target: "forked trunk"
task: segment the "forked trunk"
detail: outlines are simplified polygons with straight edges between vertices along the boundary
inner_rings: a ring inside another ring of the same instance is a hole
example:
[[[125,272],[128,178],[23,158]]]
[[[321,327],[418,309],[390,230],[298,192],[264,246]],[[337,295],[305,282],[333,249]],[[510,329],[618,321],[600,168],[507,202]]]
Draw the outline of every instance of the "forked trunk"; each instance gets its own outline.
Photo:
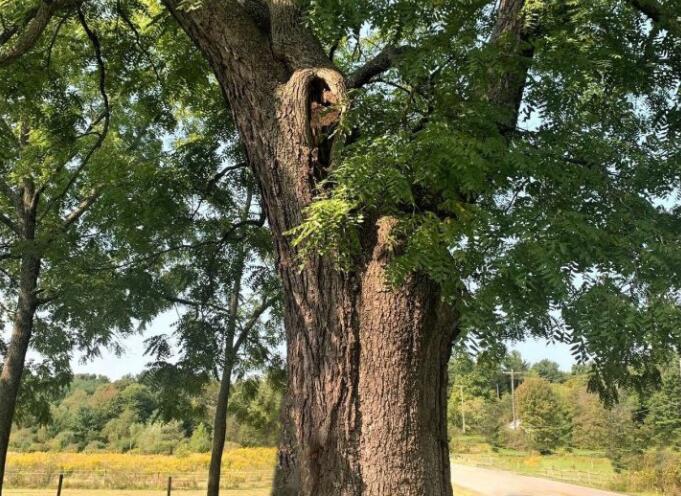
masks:
[[[436,285],[416,274],[397,289],[388,287],[384,272],[391,253],[389,238],[394,221],[386,217],[367,222],[362,238],[363,248],[352,271],[341,272],[326,258],[311,256],[302,262],[286,233],[303,220],[304,210],[317,193],[316,182],[328,172],[333,139],[328,137],[347,103],[345,80],[310,38],[292,0],[270,0],[269,19],[257,23],[245,9],[253,2],[206,0],[197,9],[182,11],[174,0],[164,0],[179,22],[206,55],[231,107],[251,165],[258,179],[278,258],[278,269],[283,281],[288,348],[289,382],[283,415],[285,427],[274,491],[275,496],[450,496],[451,490],[446,430],[446,373],[451,343],[457,328],[454,316],[442,302]]]

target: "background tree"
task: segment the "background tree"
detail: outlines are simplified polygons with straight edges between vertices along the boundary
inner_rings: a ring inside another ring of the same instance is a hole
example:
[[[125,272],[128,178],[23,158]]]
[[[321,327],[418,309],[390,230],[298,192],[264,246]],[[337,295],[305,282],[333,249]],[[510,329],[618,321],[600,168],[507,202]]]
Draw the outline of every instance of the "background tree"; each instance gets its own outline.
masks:
[[[124,184],[137,164],[138,153],[149,152],[149,142],[163,127],[155,116],[124,112],[155,89],[142,84],[148,65],[108,59],[102,45],[112,52],[129,50],[133,40],[105,28],[106,9],[63,2],[53,5],[18,2],[0,13],[0,19],[11,35],[25,21],[27,30],[16,36],[18,45],[0,55],[3,64],[14,64],[0,73],[1,178],[0,203],[2,262],[3,321],[11,321],[12,331],[4,351],[0,388],[0,489],[10,433],[23,376],[22,404],[27,406],[42,398],[31,386],[36,375],[52,376],[52,391],[69,380],[69,352],[76,347],[91,357],[100,346],[113,344],[116,333],[132,332],[135,318],[144,322],[150,315],[143,299],[131,302],[126,289],[135,286],[139,271],[100,272],[96,277],[84,272],[84,267],[113,260],[107,240],[93,235],[97,229],[90,215],[94,203],[106,192]],[[44,19],[45,11],[61,6],[60,19],[51,26],[52,38],[42,39],[34,51],[17,58],[22,42]],[[24,375],[26,355],[30,345],[46,359]]]
[[[569,436],[570,425],[566,410],[559,398],[552,390],[549,382],[540,378],[528,377],[517,390],[517,400],[520,423],[520,427],[526,434],[530,447],[544,453],[548,453],[565,444]]]
[[[166,305],[151,288],[150,271],[161,270],[157,247],[175,245],[182,226],[167,224],[168,216],[176,215],[186,185],[174,170],[168,136],[185,129],[186,95],[211,94],[207,70],[187,43],[167,31],[168,23],[153,19],[159,9],[145,2],[123,1],[110,4],[103,2],[68,2],[44,3],[18,2],[0,14],[3,27],[0,84],[3,95],[0,122],[3,128],[0,152],[3,170],[2,207],[2,289],[5,300],[15,299],[18,305],[6,305],[3,318],[14,320],[14,332],[7,346],[0,346],[4,359],[0,396],[0,464],[3,468],[16,397],[19,390],[19,420],[47,422],[49,398],[70,380],[70,355],[77,348],[85,359],[96,356],[101,345],[117,350],[116,338],[145,324]],[[63,443],[104,442],[94,434],[107,416],[88,408],[78,412],[85,428],[76,420]],[[32,346],[45,359],[21,374],[28,346]],[[127,445],[132,441],[122,425],[109,425],[108,435]],[[177,58],[160,62],[157,55],[165,50]],[[129,410],[127,420],[145,422],[149,412],[138,418]],[[151,50],[150,40],[157,44],[159,50]],[[58,9],[58,19],[48,23]]]
[[[544,359],[532,365],[530,372],[552,383],[559,383],[565,381],[565,374],[560,369],[557,363],[548,359]]]
[[[681,378],[677,362],[667,367],[663,376],[660,390],[652,395],[648,403],[648,414],[646,418],[646,423],[652,431],[654,441],[661,446],[673,446],[681,448],[681,405]]]
[[[181,257],[167,260],[167,272],[162,275],[162,297],[184,309],[176,325],[174,335],[180,355],[176,358],[168,336],[162,335],[150,339],[148,353],[155,355],[155,362],[147,374],[149,381],[168,389],[169,408],[176,409],[178,383],[186,386],[181,396],[196,396],[212,378],[220,381],[213,422],[212,458],[209,473],[208,494],[212,496],[219,494],[222,454],[225,446],[229,398],[233,373],[242,374],[250,369],[264,366],[276,356],[272,351],[280,339],[276,309],[279,299],[279,284],[271,268],[271,243],[262,217],[254,217],[254,186],[244,170],[246,183],[241,192],[233,185],[231,204],[220,203],[220,195],[209,196],[204,205],[204,218],[191,226],[195,236],[203,240],[206,249],[183,252]],[[226,240],[223,225],[231,220],[234,233]]]

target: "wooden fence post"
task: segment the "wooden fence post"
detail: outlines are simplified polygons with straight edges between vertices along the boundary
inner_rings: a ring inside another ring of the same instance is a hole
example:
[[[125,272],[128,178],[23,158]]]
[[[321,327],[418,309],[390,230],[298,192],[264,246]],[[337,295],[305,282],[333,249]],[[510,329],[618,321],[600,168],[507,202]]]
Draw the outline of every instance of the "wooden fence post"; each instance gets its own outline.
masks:
[[[57,492],[57,496],[61,496],[64,476],[62,472],[60,475],[59,473],[58,485]]]
[[[172,488],[172,477],[168,477],[167,490],[167,496],[171,496]]]

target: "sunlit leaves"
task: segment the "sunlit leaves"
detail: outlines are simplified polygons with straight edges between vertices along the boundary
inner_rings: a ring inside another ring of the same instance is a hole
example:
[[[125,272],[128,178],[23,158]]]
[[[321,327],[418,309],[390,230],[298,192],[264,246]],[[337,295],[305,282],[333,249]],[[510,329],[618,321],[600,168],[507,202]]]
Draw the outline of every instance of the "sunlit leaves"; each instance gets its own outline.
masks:
[[[510,56],[488,42],[495,14],[492,2],[394,2],[367,4],[312,2],[313,27],[342,10],[345,40],[338,60],[351,68],[362,60],[362,46],[412,44],[414,52],[356,97],[345,125],[358,135],[341,149],[327,184],[320,188],[319,201],[308,209],[308,220],[295,230],[298,246],[324,246],[327,253],[367,225],[355,226],[357,218],[372,220],[386,215],[399,220],[394,233],[396,253],[389,270],[396,284],[414,271],[427,274],[461,305],[463,326],[483,346],[532,334],[571,343],[577,359],[594,361],[599,365],[594,384],[637,382],[655,378],[654,365],[681,344],[674,329],[681,281],[680,234],[678,195],[681,179],[678,119],[681,42],[623,2],[600,0],[592,2],[527,2],[522,15],[532,34],[532,58],[516,130],[505,136],[496,124],[505,120],[508,109],[493,106],[486,91],[505,74],[530,62],[518,55]],[[363,28],[353,34],[350,23]]]

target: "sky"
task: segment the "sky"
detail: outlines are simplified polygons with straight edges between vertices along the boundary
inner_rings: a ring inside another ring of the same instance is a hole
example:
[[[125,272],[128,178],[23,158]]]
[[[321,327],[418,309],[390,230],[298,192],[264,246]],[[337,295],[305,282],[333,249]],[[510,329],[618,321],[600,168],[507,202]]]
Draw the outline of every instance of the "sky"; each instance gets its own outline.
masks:
[[[73,359],[72,364],[74,372],[103,375],[115,380],[129,374],[134,375],[140,373],[151,360],[151,357],[144,355],[145,346],[144,341],[153,335],[169,333],[177,315],[173,310],[161,315],[145,330],[144,335],[134,335],[121,340],[125,353],[119,357],[111,353],[104,351],[100,357],[86,363],[82,362],[78,356]],[[551,344],[543,340],[530,340],[518,343],[508,343],[509,350],[518,350],[525,360],[531,363],[547,358],[557,362],[563,370],[569,371],[575,361],[570,353],[569,346],[562,344]]]

